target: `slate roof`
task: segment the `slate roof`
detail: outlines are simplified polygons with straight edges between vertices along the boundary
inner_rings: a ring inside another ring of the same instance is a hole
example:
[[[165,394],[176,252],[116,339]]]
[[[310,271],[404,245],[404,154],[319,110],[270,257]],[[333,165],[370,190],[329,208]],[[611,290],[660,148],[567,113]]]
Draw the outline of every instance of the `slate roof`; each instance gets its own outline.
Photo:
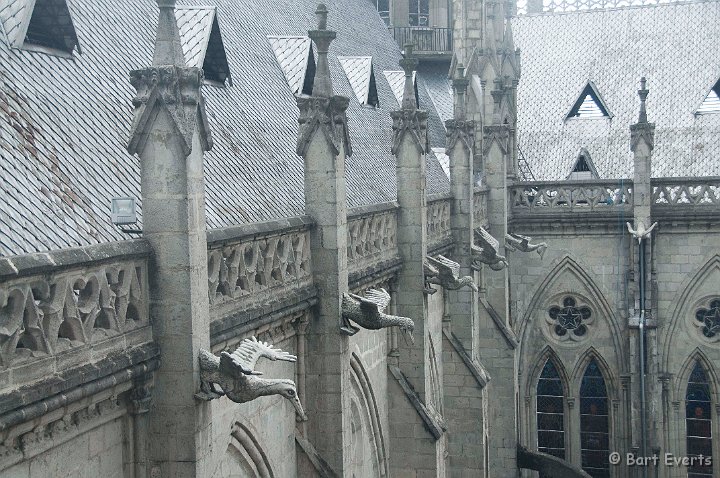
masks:
[[[697,115],[693,114],[720,76],[720,38],[717,27],[720,23],[720,2],[704,2],[586,11],[560,14],[543,14],[520,16],[513,20],[516,46],[521,49],[522,72],[518,89],[518,144],[538,180],[565,179],[583,146],[590,154],[601,178],[629,178],[632,174],[632,158],[629,148],[629,125],[637,121],[639,106],[638,92],[640,76],[647,76],[650,93],[647,103],[649,120],[656,123],[655,148],[653,154],[653,177],[664,177],[720,175],[720,114]],[[565,123],[565,117],[588,81],[592,81],[612,115],[612,119],[570,119]]]
[[[176,16],[185,60],[188,66],[202,68],[206,52],[215,15],[215,8],[211,7],[180,7],[176,9]]]
[[[90,244],[127,238],[110,223],[110,199],[125,196],[140,198],[138,159],[125,153],[132,115],[133,89],[130,85],[128,71],[150,66],[157,14],[156,0],[97,0],[68,3],[83,51],[70,59],[9,47],[5,37],[0,39],[0,254],[9,255]],[[213,228],[303,214],[303,161],[295,153],[298,109],[267,35],[303,37],[315,24],[316,0],[204,0],[211,7],[216,7],[234,87],[204,86],[209,121],[213,132],[214,148],[205,156],[207,225]],[[397,108],[390,85],[380,75],[376,76],[380,108],[368,108],[352,101],[347,113],[354,154],[347,162],[348,205],[352,207],[394,200],[395,196],[395,164],[390,152],[391,122],[389,111]],[[330,64],[335,92],[352,98],[353,93],[336,56],[372,56],[377,71],[397,69],[400,52],[371,3],[353,0],[329,0],[329,26],[339,33],[330,50]],[[433,155],[428,156],[428,193],[448,192],[447,178]],[[444,131],[435,111],[430,111],[430,134],[432,147],[444,145]],[[420,93],[422,108],[433,108],[425,91]],[[0,18],[9,26],[13,16],[6,12]]]
[[[270,35],[268,39],[278,62],[284,74],[291,91],[295,94],[299,94],[302,90],[308,63],[308,56],[313,43],[308,36],[274,36]]]

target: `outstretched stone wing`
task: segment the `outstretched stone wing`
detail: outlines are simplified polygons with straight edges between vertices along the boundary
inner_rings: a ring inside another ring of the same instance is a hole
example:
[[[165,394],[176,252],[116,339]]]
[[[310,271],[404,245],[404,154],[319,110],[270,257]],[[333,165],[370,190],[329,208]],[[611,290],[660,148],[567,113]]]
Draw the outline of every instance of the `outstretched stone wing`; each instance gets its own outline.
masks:
[[[255,336],[243,340],[238,348],[230,354],[224,353],[221,357],[220,367],[222,372],[231,373],[239,367],[244,374],[251,374],[256,375],[261,373],[255,371],[255,367],[258,360],[263,357],[273,361],[278,360],[293,362],[297,360],[296,356],[283,351],[266,342],[260,341]],[[231,366],[234,370],[227,370]]]

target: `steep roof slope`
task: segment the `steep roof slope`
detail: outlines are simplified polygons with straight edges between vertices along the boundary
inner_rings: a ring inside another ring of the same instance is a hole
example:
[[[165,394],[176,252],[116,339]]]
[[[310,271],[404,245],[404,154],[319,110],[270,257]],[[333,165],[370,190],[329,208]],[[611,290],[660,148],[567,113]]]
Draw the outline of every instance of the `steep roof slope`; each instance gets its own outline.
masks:
[[[518,120],[519,146],[538,179],[554,180],[566,178],[582,147],[591,154],[601,178],[626,178],[632,175],[632,159],[629,150],[629,125],[637,121],[639,102],[637,95],[640,76],[647,76],[650,93],[647,104],[649,120],[656,123],[655,149],[653,156],[653,177],[720,175],[720,114],[694,115],[696,110],[720,76],[720,38],[717,27],[720,23],[720,3],[712,1],[578,12],[571,13],[526,15],[513,19],[516,45],[521,49],[522,74],[518,88]],[[611,119],[564,119],[588,82],[592,81],[613,115]]]
[[[0,40],[0,254],[7,255],[82,245],[125,238],[110,222],[110,199],[121,196],[140,197],[138,160],[124,151],[132,117],[132,91],[128,71],[151,65],[157,10],[155,0],[95,0],[68,3],[83,50],[71,59],[9,47],[5,37]],[[267,35],[305,35],[315,24],[316,0],[202,0],[215,8],[233,80],[233,87],[204,86],[204,90],[215,146],[205,157],[207,225],[209,229],[303,213],[303,161],[295,153],[298,109]],[[330,63],[336,94],[354,97],[336,56],[373,56],[380,108],[369,108],[351,100],[348,112],[354,154],[347,162],[348,202],[351,207],[393,200],[395,196],[395,159],[390,155],[391,120],[388,112],[398,105],[381,71],[397,69],[400,52],[371,3],[352,0],[330,0],[329,26],[339,33],[331,46]],[[435,157],[428,158],[428,192],[447,192],[448,181]]]

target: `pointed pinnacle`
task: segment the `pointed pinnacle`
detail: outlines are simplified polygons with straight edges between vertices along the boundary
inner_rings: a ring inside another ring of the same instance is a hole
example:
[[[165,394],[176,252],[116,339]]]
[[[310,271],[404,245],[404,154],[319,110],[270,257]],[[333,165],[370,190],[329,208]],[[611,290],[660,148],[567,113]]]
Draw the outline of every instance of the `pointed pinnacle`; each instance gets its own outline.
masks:
[[[640,81],[640,89],[638,90],[638,94],[641,102],[640,107],[639,118],[638,123],[647,123],[646,101],[649,91],[646,87],[646,78],[642,77]]]
[[[157,66],[164,65],[172,65],[182,67],[186,66],[184,55],[182,49],[180,37],[175,14],[175,0],[157,0],[159,10],[159,14],[153,59],[153,65]]]

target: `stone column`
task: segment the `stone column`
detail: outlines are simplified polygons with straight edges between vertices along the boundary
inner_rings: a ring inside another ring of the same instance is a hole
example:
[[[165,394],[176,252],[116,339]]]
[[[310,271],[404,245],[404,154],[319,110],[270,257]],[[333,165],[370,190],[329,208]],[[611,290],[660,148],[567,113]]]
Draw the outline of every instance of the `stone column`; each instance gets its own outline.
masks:
[[[419,60],[412,57],[412,45],[405,44],[405,57],[399,62],[405,73],[405,85],[401,110],[391,112],[393,123],[392,152],[396,159],[398,215],[397,236],[398,249],[404,265],[398,273],[396,299],[398,315],[412,318],[415,324],[414,343],[399,342],[399,369],[413,388],[422,404],[434,411],[440,399],[432,391],[430,375],[430,333],[434,333],[432,325],[428,322],[427,305],[424,289],[424,263],[427,252],[426,155],[428,149],[427,136],[427,112],[418,110],[415,103],[412,76]],[[436,439],[426,431],[419,417],[418,404],[412,404],[396,384],[389,386],[390,404],[391,467],[393,475],[401,475],[410,471],[440,476]],[[437,327],[433,341],[439,351],[441,346],[441,323]],[[388,379],[393,382],[397,377]]]
[[[451,228],[455,243],[454,260],[460,264],[460,276],[476,276],[472,266],[471,246],[474,240],[473,207],[474,192],[473,175],[473,153],[475,122],[466,119],[465,106],[465,96],[469,82],[464,73],[464,66],[460,63],[453,84],[455,95],[455,110],[454,119],[446,121],[447,136],[446,149],[449,159],[451,189],[453,200],[451,212]],[[458,337],[467,351],[472,355],[477,352],[476,337],[477,293],[468,287],[453,291],[446,291],[447,309],[453,334]]]
[[[155,378],[154,406],[149,416],[149,455],[152,476],[171,477],[208,477],[212,418],[210,404],[194,399],[199,387],[198,351],[201,347],[209,349],[209,312],[203,166],[203,151],[210,149],[211,141],[200,89],[203,82],[202,69],[185,67],[174,11],[175,0],[159,0],[160,13],[152,67],[131,72],[131,82],[136,89],[135,111],[128,151],[140,157],[144,237],[154,248],[154,261],[150,278],[151,312],[155,337],[162,352],[162,362]]]
[[[349,103],[347,98],[334,95],[327,58],[329,46],[336,35],[334,31],[327,30],[327,8],[321,3],[317,8],[318,28],[307,33],[315,44],[318,57],[312,97],[298,97],[297,103],[300,110],[297,153],[304,158],[305,212],[315,220],[315,226],[311,232],[311,249],[313,273],[320,299],[317,313],[311,319],[307,334],[306,381],[307,427],[309,439],[321,456],[339,476],[343,476],[348,455],[344,450],[348,443],[346,438],[349,422],[345,412],[350,406],[343,402],[348,399],[349,373],[348,337],[340,334],[342,294],[348,290],[347,221],[345,159],[351,152],[347,129],[346,109]]]
[[[652,267],[652,235],[648,234],[639,240],[635,237],[630,237],[631,256],[634,281],[634,310],[630,310],[631,324],[631,367],[636,398],[635,403],[641,404],[640,375],[640,352],[639,341],[641,332],[639,328],[639,319],[644,312],[644,322],[645,345],[647,349],[645,369],[645,424],[640,408],[634,410],[634,420],[638,425],[630,428],[634,432],[633,445],[643,447],[642,433],[646,430],[645,451],[649,454],[654,446],[662,445],[661,429],[659,418],[662,411],[662,389],[659,385],[659,360],[657,338],[657,325],[652,305],[651,271]],[[647,122],[646,101],[649,91],[646,87],[646,79],[642,78],[639,93],[640,101],[640,110],[638,122],[630,126],[631,138],[630,148],[634,157],[633,195],[633,227],[639,234],[652,225],[651,207],[652,201],[651,172],[651,158],[654,145],[654,124]],[[641,304],[640,287],[644,287],[645,300]],[[644,260],[644,274],[640,269],[640,259]]]

